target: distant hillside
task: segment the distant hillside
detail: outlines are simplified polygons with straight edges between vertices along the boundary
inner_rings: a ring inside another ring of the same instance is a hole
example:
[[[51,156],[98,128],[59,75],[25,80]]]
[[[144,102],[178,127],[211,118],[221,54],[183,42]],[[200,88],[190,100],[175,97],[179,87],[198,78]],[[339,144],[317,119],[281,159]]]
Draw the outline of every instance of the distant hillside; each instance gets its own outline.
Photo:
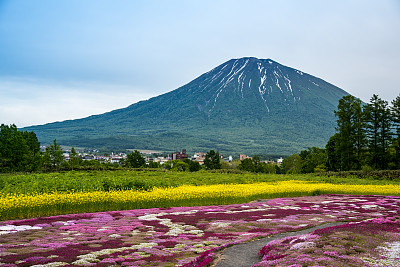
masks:
[[[329,138],[334,133],[335,121],[334,111],[340,98],[349,93],[320,79],[295,69],[284,66],[270,59],[242,58],[230,60],[177,89],[162,95],[110,112],[81,119],[53,123],[24,128],[35,131],[42,143],[49,142],[55,138],[62,144],[67,145],[112,149],[127,149],[134,148],[170,151],[185,148],[189,151],[206,151],[213,149],[226,153],[271,154],[291,154],[311,146],[324,146]]]

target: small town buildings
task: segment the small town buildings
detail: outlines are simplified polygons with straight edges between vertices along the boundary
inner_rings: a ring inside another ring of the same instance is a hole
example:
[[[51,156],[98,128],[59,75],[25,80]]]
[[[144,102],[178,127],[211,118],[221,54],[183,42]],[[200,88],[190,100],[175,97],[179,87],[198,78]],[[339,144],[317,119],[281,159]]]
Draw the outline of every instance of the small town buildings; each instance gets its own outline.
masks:
[[[200,163],[201,165],[204,164],[204,160],[206,155],[206,153],[202,152],[198,152],[194,154],[191,160],[194,161],[196,161]]]
[[[188,154],[186,153],[186,149],[182,149],[182,152],[177,152],[172,154],[172,160],[179,160],[183,161],[185,159],[189,158]]]
[[[112,163],[120,163],[121,160],[125,158],[124,157],[116,155],[113,155],[109,157],[109,162]]]
[[[240,154],[240,159],[241,161],[248,158],[251,159],[253,158],[248,156],[247,156],[244,154]]]
[[[94,160],[95,159],[94,155],[85,155],[81,158],[84,160]]]
[[[159,162],[161,164],[163,164],[171,159],[168,157],[169,158],[161,157],[157,157],[155,158],[150,158],[146,161],[150,162],[148,161]]]

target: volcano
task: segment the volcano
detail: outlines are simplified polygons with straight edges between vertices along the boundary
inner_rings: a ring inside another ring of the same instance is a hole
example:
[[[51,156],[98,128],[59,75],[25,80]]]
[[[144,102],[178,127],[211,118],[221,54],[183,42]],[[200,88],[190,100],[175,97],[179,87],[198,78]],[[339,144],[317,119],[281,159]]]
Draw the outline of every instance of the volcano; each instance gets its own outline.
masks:
[[[136,149],[145,149],[163,151],[175,151],[185,147],[189,152],[214,150],[218,150],[222,153],[235,153],[288,155],[313,146],[323,147],[335,131],[335,120],[334,111],[338,104],[338,100],[349,93],[321,79],[295,69],[280,64],[270,59],[260,59],[249,57],[229,60],[181,87],[177,89],[150,99],[133,104],[127,107],[102,114],[79,119],[28,127],[23,130],[34,131],[42,143],[50,143],[54,138],[63,145],[111,150]]]

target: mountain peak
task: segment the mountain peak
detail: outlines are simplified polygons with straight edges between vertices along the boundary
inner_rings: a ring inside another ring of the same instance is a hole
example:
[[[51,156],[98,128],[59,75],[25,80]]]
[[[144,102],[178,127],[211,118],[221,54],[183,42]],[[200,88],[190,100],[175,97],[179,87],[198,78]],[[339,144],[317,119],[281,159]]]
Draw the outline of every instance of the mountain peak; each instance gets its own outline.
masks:
[[[253,57],[245,57],[230,60],[218,66],[187,85],[199,93],[203,94],[205,99],[204,103],[200,105],[204,111],[212,112],[224,97],[236,97],[238,101],[245,98],[257,98],[266,112],[277,111],[282,110],[282,105],[291,105],[301,101],[305,90],[312,90],[319,86],[319,79],[305,74],[302,72],[282,65],[271,59],[260,59]],[[276,103],[280,103],[278,110]],[[302,80],[301,84],[296,82]]]
[[[271,59],[260,59],[253,57],[245,57],[227,61],[183,86],[166,94],[133,104],[129,107],[82,119],[31,127],[26,129],[35,131],[41,142],[48,142],[56,138],[61,144],[85,147],[106,148],[114,150],[124,148],[137,148],[169,151],[184,148],[190,151],[207,151],[211,149],[232,153],[267,154],[275,153],[288,154],[297,152],[308,147],[325,145],[327,141],[334,131],[335,123],[334,111],[340,98],[348,94],[341,89],[318,78],[295,69],[282,65]]]

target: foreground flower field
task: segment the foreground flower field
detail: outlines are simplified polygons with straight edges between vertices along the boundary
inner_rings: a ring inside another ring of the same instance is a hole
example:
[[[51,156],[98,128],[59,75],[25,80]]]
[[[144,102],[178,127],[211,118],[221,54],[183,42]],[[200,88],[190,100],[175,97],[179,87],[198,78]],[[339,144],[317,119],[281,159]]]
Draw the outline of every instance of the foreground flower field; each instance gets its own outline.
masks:
[[[266,244],[267,248],[263,250],[264,258],[260,266],[285,266],[285,261],[291,258],[287,252],[295,252],[305,259],[317,246],[325,259],[335,263],[336,258],[347,251],[351,251],[351,256],[366,266],[372,266],[385,257],[391,259],[400,239],[398,231],[399,227],[400,198],[387,196],[323,195],[303,197],[281,198],[243,204],[211,206],[182,207],[143,209],[67,215],[0,222],[0,266],[108,266],[112,265],[133,266],[205,266],[215,260],[215,253],[228,246],[256,238],[278,233],[298,230],[329,222],[343,221],[352,222],[346,229],[357,226],[354,231],[370,233],[372,229],[379,229],[379,234],[364,238],[362,234],[347,244],[342,244],[340,240],[347,237],[357,237],[353,234],[343,233],[332,228],[309,236],[277,241],[282,250],[276,251],[274,243]],[[325,243],[332,237],[337,237],[337,242]],[[280,260],[284,262],[276,265],[270,260]],[[368,242],[370,251],[364,247]],[[369,251],[375,252],[369,255]]]
[[[262,261],[254,266],[260,267],[277,266],[356,266],[400,266],[400,222],[399,218],[391,217],[387,218],[377,218],[365,221],[349,223],[344,225],[329,227],[317,230],[309,234],[287,237],[269,242],[266,246],[261,249]]]

